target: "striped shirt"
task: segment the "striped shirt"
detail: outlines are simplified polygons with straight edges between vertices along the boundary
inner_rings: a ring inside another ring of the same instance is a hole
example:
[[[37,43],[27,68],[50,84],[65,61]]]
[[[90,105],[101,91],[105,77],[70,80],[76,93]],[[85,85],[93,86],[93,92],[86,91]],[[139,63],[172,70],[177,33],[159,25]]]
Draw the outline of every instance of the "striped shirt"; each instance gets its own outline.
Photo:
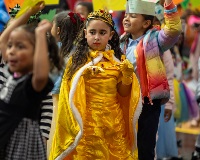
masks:
[[[49,136],[51,125],[53,110],[53,102],[51,93],[50,92],[42,102],[41,105],[41,113],[40,124],[40,128],[42,132],[42,134],[44,137],[48,139],[49,137]],[[0,56],[0,90],[6,80],[5,71],[4,72],[5,68],[5,64],[2,59]]]

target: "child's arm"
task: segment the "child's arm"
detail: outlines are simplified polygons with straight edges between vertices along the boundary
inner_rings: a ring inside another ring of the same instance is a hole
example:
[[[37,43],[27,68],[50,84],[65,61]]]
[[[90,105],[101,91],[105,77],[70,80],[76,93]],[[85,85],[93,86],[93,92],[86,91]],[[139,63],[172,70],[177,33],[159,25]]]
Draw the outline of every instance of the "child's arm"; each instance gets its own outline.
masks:
[[[36,6],[31,9],[30,9],[21,16],[18,18],[13,20],[10,24],[3,32],[0,37],[0,51],[2,55],[4,61],[7,61],[6,54],[7,42],[10,34],[13,30],[21,25],[26,24],[30,16],[36,13],[42,9],[44,8],[44,7],[43,3],[38,3]]]
[[[174,4],[172,0],[165,0],[164,9],[165,7],[164,13],[165,11],[165,16],[164,14],[165,20],[165,24],[164,29],[159,32],[158,39],[159,44],[160,48],[163,52],[169,49],[177,42],[179,34],[180,36],[182,29],[182,27],[180,17],[177,11],[177,7]]]
[[[175,103],[174,96],[174,88],[173,84],[174,76],[174,65],[172,57],[170,50],[167,50],[163,55],[163,62],[166,69],[167,80],[168,80],[170,92],[170,97],[169,101],[165,104],[165,111],[164,116],[165,122],[169,121],[171,117],[172,113],[172,109],[173,110],[175,106],[174,103]]]
[[[48,81],[48,77],[50,69],[50,66],[48,54],[47,39],[46,34],[51,28],[51,23],[46,20],[42,20],[44,21],[41,21],[35,31],[36,37],[36,41],[34,57],[33,62],[33,71],[32,84],[34,89],[39,92],[44,88]]]

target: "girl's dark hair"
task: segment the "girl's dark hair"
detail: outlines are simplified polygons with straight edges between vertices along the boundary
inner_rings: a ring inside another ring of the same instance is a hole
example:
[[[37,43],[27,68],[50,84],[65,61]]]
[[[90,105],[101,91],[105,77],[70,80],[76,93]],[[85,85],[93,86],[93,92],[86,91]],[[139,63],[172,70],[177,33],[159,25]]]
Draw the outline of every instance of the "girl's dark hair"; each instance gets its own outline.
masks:
[[[96,19],[89,19],[84,23],[84,27],[83,28],[80,32],[80,33],[76,39],[76,49],[74,53],[72,55],[72,63],[69,67],[68,72],[69,77],[72,78],[72,77],[76,71],[86,63],[89,57],[89,47],[87,43],[87,39],[85,38],[85,34],[84,29],[86,29],[89,22]],[[114,51],[115,52],[115,56],[120,60],[121,59],[121,55],[123,54],[119,46],[120,46],[119,41],[119,36],[115,29],[110,25],[108,24],[110,27],[113,32],[114,30],[114,35],[113,35],[111,40],[108,41],[108,43]],[[114,23],[112,20],[113,25],[114,27]]]
[[[55,22],[56,26],[60,28],[60,38],[62,45],[60,50],[60,54],[65,57],[69,55],[70,51],[72,50],[74,45],[74,41],[81,28],[83,27],[84,21],[78,13],[72,13],[71,11],[71,14],[70,13],[66,11],[59,12],[61,13],[56,14],[53,21]],[[68,14],[69,14],[71,15],[69,16]]]
[[[63,65],[63,61],[62,61],[61,57],[59,57],[58,51],[58,47],[54,38],[52,35],[48,34],[47,37],[47,41],[48,49],[50,64],[50,70],[53,71],[53,69],[61,70]],[[21,26],[18,28],[21,28],[26,31],[26,32],[30,34],[29,38],[31,43],[32,43],[35,48],[35,29],[37,26],[33,24],[28,24],[26,25]]]
[[[146,30],[144,34],[150,29],[154,26],[153,25],[154,16],[150,15],[141,14],[144,18],[144,20],[150,20],[151,22],[151,23],[147,29]],[[120,40],[120,43],[127,42],[128,40],[131,36],[131,34],[130,33],[126,33]]]
[[[150,20],[151,22],[151,23],[148,28],[147,28],[145,32],[152,28],[153,26],[153,24],[154,16],[150,15],[141,14],[144,18],[146,20]]]
[[[88,11],[88,13],[93,12],[93,4],[90,2],[79,2],[75,5],[77,6],[80,5],[86,7]]]

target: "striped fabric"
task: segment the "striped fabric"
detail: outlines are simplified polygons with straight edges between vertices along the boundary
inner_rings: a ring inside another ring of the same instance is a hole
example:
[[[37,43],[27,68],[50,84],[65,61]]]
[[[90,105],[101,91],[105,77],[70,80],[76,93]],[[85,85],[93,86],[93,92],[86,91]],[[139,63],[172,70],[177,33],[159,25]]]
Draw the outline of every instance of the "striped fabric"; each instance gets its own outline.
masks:
[[[53,109],[53,102],[52,95],[50,92],[42,102],[41,107],[41,113],[40,124],[40,128],[42,132],[42,135],[48,139],[49,137],[50,130],[51,126],[52,119]]]
[[[1,89],[3,84],[6,80],[6,77],[4,75],[4,65],[5,65],[2,59],[1,60],[1,55],[0,57],[0,89]]]

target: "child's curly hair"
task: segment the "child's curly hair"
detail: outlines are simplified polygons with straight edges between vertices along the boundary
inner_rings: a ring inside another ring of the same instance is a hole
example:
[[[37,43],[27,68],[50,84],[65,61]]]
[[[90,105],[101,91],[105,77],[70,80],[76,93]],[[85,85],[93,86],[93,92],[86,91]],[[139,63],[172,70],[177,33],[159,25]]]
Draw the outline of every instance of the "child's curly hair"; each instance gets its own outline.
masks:
[[[91,18],[93,19],[87,19],[82,29],[79,34],[79,35],[76,39],[76,49],[74,53],[72,55],[72,63],[69,67],[68,72],[70,78],[72,78],[72,77],[76,71],[86,63],[88,59],[89,55],[89,47],[87,43],[87,38],[86,40],[85,35],[84,28],[85,30],[90,22],[90,21],[95,20],[95,17]],[[108,24],[113,32],[114,30],[114,35],[113,35],[111,40],[108,41],[108,43],[114,51],[115,52],[115,56],[120,60],[121,60],[121,55],[123,54],[120,48],[119,40],[119,36],[117,32],[114,27],[114,22],[112,19],[112,27],[111,25],[107,23],[107,26]],[[97,19],[98,19],[102,18],[98,16]],[[102,19],[104,21],[105,21],[103,17]]]

